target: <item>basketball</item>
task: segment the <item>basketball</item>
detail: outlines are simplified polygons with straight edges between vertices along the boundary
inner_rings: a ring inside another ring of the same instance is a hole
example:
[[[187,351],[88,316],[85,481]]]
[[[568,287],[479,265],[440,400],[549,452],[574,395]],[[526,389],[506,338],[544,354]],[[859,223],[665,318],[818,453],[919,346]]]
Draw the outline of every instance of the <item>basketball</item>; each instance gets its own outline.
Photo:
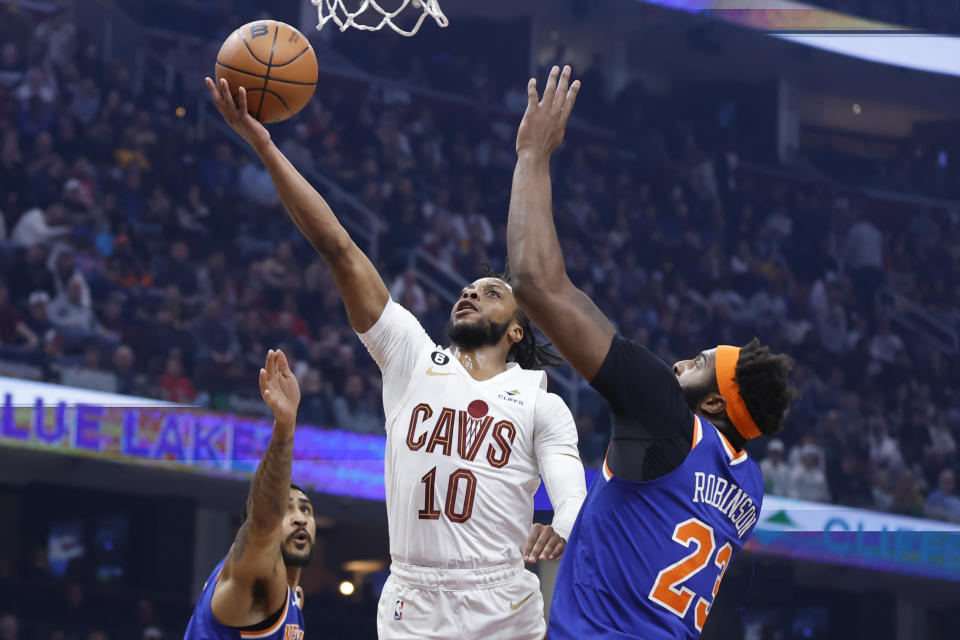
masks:
[[[226,78],[235,98],[240,86],[246,89],[249,113],[262,123],[273,123],[288,119],[301,110],[313,95],[318,75],[316,55],[308,40],[295,28],[285,23],[273,20],[263,20],[246,24],[234,31],[224,42],[218,53],[215,72],[216,79]]]

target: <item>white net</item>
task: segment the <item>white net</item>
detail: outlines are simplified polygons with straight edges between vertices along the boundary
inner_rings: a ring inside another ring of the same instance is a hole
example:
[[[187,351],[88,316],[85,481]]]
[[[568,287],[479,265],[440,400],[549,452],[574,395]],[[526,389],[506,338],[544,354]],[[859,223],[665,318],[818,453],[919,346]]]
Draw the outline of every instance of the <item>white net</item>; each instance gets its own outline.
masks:
[[[482,418],[477,418],[467,415],[466,420],[466,431],[464,439],[465,445],[465,450],[469,451],[472,447],[480,429],[482,422]]]
[[[387,26],[402,36],[414,36],[428,15],[432,17],[440,27],[446,27],[450,23],[441,8],[438,0],[401,0],[400,6],[394,10],[386,10],[375,0],[360,0],[358,7],[351,11],[347,5],[347,0],[310,0],[318,9],[319,21],[317,29],[322,29],[327,22],[332,21],[343,31],[352,28],[368,31],[377,31]],[[420,11],[415,23],[408,30],[395,20],[409,7],[410,12]],[[358,4],[356,0],[349,4]]]

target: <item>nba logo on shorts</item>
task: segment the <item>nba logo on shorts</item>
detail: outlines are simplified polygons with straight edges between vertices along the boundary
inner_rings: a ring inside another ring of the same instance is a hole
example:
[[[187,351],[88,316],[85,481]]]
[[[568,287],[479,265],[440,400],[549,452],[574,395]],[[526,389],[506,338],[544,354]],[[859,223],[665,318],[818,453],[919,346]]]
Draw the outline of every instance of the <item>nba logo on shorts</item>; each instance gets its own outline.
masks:
[[[403,600],[397,600],[395,610],[394,616],[395,620],[402,620],[403,616],[403,608],[404,604]]]

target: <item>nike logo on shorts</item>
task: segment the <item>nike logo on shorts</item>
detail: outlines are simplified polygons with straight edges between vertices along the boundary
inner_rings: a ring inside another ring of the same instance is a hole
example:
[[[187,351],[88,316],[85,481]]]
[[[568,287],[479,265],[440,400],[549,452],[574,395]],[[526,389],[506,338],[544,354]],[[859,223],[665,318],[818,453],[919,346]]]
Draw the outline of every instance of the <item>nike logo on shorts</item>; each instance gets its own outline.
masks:
[[[535,594],[531,593],[519,602],[515,604],[511,602],[510,607],[511,610],[516,610],[520,608],[524,604]]]
[[[425,372],[429,376],[444,376],[455,375],[455,372],[438,372],[434,371],[432,366]]]

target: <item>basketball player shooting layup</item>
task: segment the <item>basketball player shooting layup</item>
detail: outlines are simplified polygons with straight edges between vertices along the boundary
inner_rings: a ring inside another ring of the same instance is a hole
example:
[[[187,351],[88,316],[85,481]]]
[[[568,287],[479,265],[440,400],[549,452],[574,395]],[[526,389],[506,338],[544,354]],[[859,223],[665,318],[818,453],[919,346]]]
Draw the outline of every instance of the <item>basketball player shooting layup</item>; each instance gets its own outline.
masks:
[[[570,411],[558,396],[546,392],[546,374],[531,368],[550,363],[554,357],[537,344],[530,322],[518,309],[510,284],[502,278],[484,277],[464,287],[451,313],[448,331],[452,345],[446,349],[434,344],[413,315],[392,300],[378,272],[341,226],[328,205],[273,144],[266,129],[247,113],[243,87],[235,104],[225,80],[219,87],[206,79],[215,104],[230,126],[254,148],[270,173],[287,212],[332,270],[352,325],[382,371],[387,440],[385,467],[386,495],[392,565],[378,608],[378,633],[381,640],[402,638],[540,640],[544,635],[543,604],[537,576],[523,569],[523,563],[559,557],[586,492],[575,427]],[[555,509],[552,526],[532,525],[533,497],[542,475]]]
[[[569,539],[556,581],[549,628],[549,640],[631,639],[656,640],[698,638],[727,567],[750,533],[760,511],[763,485],[760,469],[742,449],[747,439],[778,432],[792,396],[787,380],[792,361],[785,355],[775,355],[755,340],[745,347],[717,346],[669,367],[643,346],[618,336],[608,319],[567,276],[552,217],[549,157],[561,142],[580,84],[569,84],[570,68],[552,68],[541,102],[533,78],[528,85],[529,103],[517,135],[517,158],[508,219],[508,251],[518,302],[577,371],[609,402],[613,420],[612,437],[602,475],[597,477]]]
[[[212,572],[204,586],[184,636],[185,640],[238,640],[242,639],[303,640],[302,591],[298,585],[301,569],[310,563],[316,532],[316,526],[311,503],[303,491],[290,482],[296,414],[300,399],[299,386],[282,351],[271,350],[259,375],[260,393],[274,415],[274,431],[252,481],[244,512],[244,520],[227,555]]]

